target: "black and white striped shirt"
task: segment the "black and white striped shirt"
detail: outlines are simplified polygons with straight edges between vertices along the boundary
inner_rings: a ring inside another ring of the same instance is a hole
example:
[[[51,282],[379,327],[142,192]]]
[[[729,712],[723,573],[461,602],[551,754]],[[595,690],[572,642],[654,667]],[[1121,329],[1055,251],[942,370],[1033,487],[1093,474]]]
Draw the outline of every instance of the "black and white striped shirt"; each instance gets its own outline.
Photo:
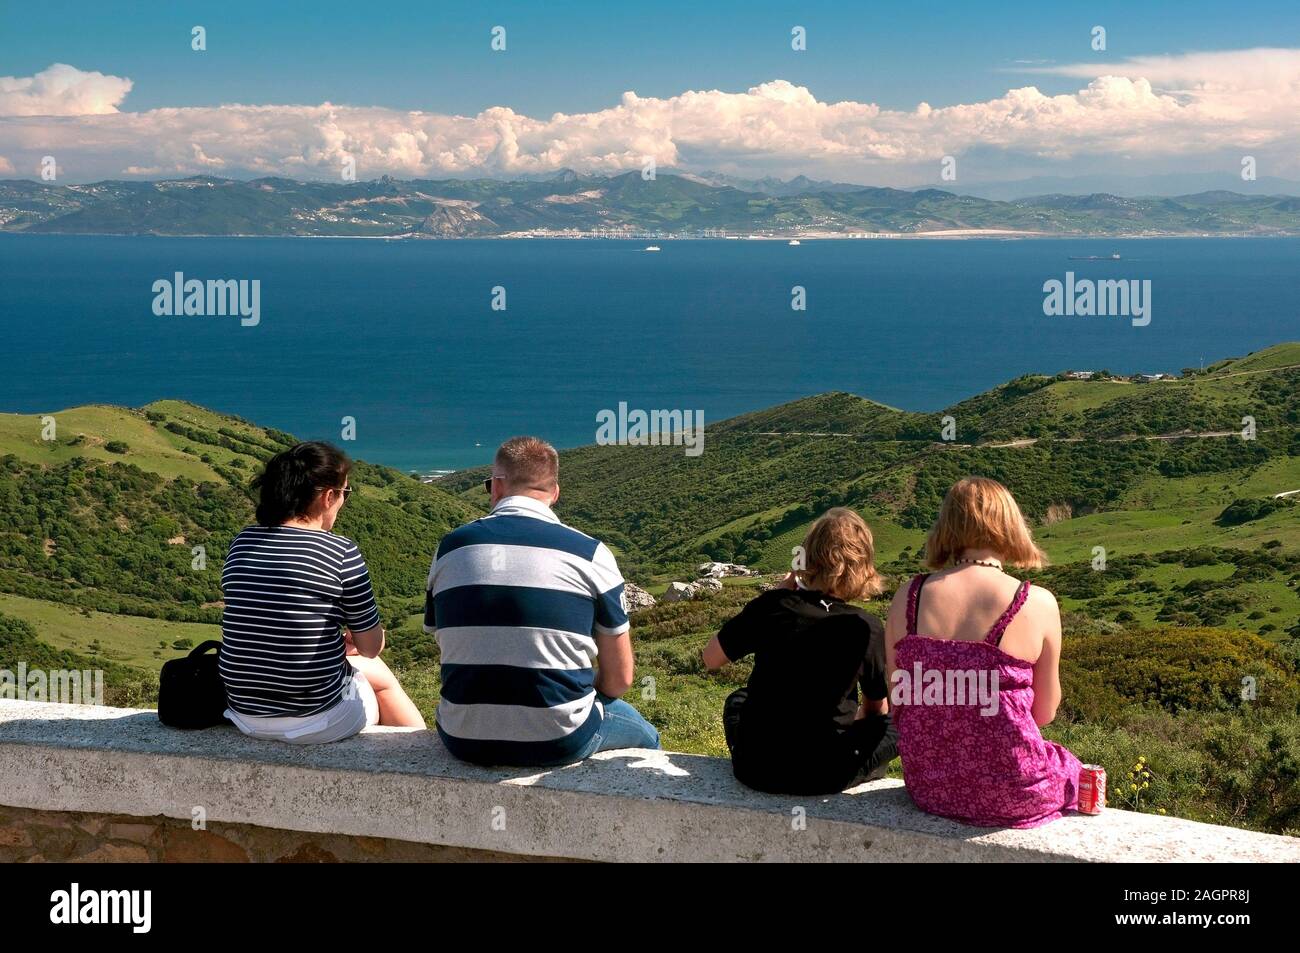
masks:
[[[219,666],[231,710],[252,716],[311,716],[336,704],[352,670],[346,659],[341,627],[360,632],[380,624],[366,563],[353,540],[328,532],[288,526],[249,526],[233,539],[221,574],[225,605],[222,621],[223,637]]]

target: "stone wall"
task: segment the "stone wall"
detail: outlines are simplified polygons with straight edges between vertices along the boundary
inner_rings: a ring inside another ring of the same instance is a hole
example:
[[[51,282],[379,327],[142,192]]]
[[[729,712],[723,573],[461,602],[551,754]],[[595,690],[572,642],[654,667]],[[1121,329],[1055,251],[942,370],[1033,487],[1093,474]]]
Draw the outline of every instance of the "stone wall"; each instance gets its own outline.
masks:
[[[1111,809],[1098,816],[1071,815],[1032,830],[976,829],[918,812],[898,780],[875,781],[832,796],[788,797],[761,794],[736,783],[726,760],[671,752],[628,749],[601,753],[587,762],[551,769],[488,769],[455,761],[432,732],[378,727],[335,745],[298,746],[248,739],[229,726],[191,733],[163,727],[152,711],[0,700],[0,850],[17,859],[217,859],[286,860],[567,858],[598,861],[963,861],[1300,862],[1300,839]],[[203,821],[204,835],[191,831],[193,818]]]
[[[264,828],[246,824],[215,822],[197,831],[189,821],[161,816],[148,817],[0,807],[0,863],[27,862],[204,862],[227,863],[267,862],[280,863],[396,862],[511,862],[552,860],[540,858],[382,838]]]

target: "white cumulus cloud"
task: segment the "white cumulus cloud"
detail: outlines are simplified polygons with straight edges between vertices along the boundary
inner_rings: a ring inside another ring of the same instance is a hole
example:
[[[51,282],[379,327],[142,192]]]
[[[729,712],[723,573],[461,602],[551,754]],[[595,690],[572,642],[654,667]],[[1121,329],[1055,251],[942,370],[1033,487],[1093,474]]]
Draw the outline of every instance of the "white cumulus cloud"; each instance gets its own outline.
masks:
[[[1085,85],[1072,92],[1049,94],[1032,85],[1011,89],[995,99],[937,107],[922,102],[912,109],[886,109],[871,101],[820,101],[811,89],[778,79],[741,91],[689,90],[671,97],[645,97],[629,91],[607,109],[534,118],[497,105],[470,116],[363,106],[309,105],[240,105],[119,111],[132,81],[57,64],[30,78],[0,78],[0,151],[25,167],[51,153],[75,180],[124,175],[261,174],[334,178],[347,158],[355,161],[358,177],[533,173],[564,168],[610,173],[640,167],[648,157],[663,166],[751,171],[798,171],[882,178],[891,170],[935,167],[942,155],[991,154],[1037,162],[1142,161],[1147,168],[1204,156],[1234,157],[1249,152],[1275,157],[1272,174],[1295,173],[1300,162],[1300,49],[1258,49],[1139,58],[1108,64],[1074,64],[1027,71],[1077,78]]]
[[[31,77],[0,76],[0,116],[73,116],[115,113],[133,86],[131,80],[95,72],[84,71],[65,64],[54,64]]]

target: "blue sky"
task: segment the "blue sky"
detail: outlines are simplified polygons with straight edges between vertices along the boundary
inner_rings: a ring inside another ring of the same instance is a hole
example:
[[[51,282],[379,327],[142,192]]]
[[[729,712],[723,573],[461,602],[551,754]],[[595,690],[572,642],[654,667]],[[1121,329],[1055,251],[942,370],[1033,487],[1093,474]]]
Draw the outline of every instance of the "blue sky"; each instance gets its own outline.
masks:
[[[903,110],[925,100],[936,106],[991,98],[1027,79],[1014,71],[1019,61],[1119,60],[1132,55],[1300,44],[1300,2],[1182,3],[926,2],[899,8],[879,3],[539,3],[355,2],[89,3],[44,0],[39,6],[7,2],[0,11],[0,75],[31,75],[55,61],[130,78],[137,84],[124,108],[138,110],[167,106],[324,102],[472,114],[489,105],[506,105],[532,116],[599,109],[630,88],[645,96],[672,96],[686,89],[742,89],[777,77],[810,87],[820,100],[868,100]],[[197,23],[208,28],[208,51],[197,57],[189,48],[189,29]],[[490,26],[507,26],[508,55],[493,55],[488,47]],[[809,50],[797,54],[789,48],[789,30],[794,23],[808,28]],[[1091,27],[1105,25],[1109,49],[1095,54],[1089,47]],[[1034,77],[1045,93],[1069,90],[1068,79]]]
[[[344,162],[355,162],[360,177],[544,173],[565,166],[599,173],[639,168],[648,157],[665,166],[746,176],[803,174],[873,184],[935,184],[942,156],[956,157],[962,183],[1036,176],[1211,174],[1233,177],[1246,154],[1258,160],[1261,177],[1300,179],[1300,2],[924,3],[899,10],[872,3],[355,3],[75,3],[47,0],[38,7],[9,3],[0,8],[0,175],[31,176],[44,156],[55,155],[65,181],[193,174],[335,177]],[[807,28],[808,50],[791,50],[791,27]],[[506,27],[507,51],[490,50],[490,30]],[[194,25],[207,29],[207,50],[189,48]],[[1106,29],[1106,50],[1093,50],[1091,30]]]

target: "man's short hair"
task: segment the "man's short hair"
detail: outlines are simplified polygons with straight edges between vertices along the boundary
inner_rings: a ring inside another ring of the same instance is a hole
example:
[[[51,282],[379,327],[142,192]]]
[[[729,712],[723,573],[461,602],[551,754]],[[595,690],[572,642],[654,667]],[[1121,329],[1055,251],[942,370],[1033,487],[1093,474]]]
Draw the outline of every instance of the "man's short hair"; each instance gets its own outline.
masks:
[[[554,490],[558,482],[559,461],[557,451],[548,443],[540,438],[529,436],[518,436],[505,441],[496,452],[493,468],[493,476],[503,479],[508,489],[515,490],[527,489],[545,492]]]

